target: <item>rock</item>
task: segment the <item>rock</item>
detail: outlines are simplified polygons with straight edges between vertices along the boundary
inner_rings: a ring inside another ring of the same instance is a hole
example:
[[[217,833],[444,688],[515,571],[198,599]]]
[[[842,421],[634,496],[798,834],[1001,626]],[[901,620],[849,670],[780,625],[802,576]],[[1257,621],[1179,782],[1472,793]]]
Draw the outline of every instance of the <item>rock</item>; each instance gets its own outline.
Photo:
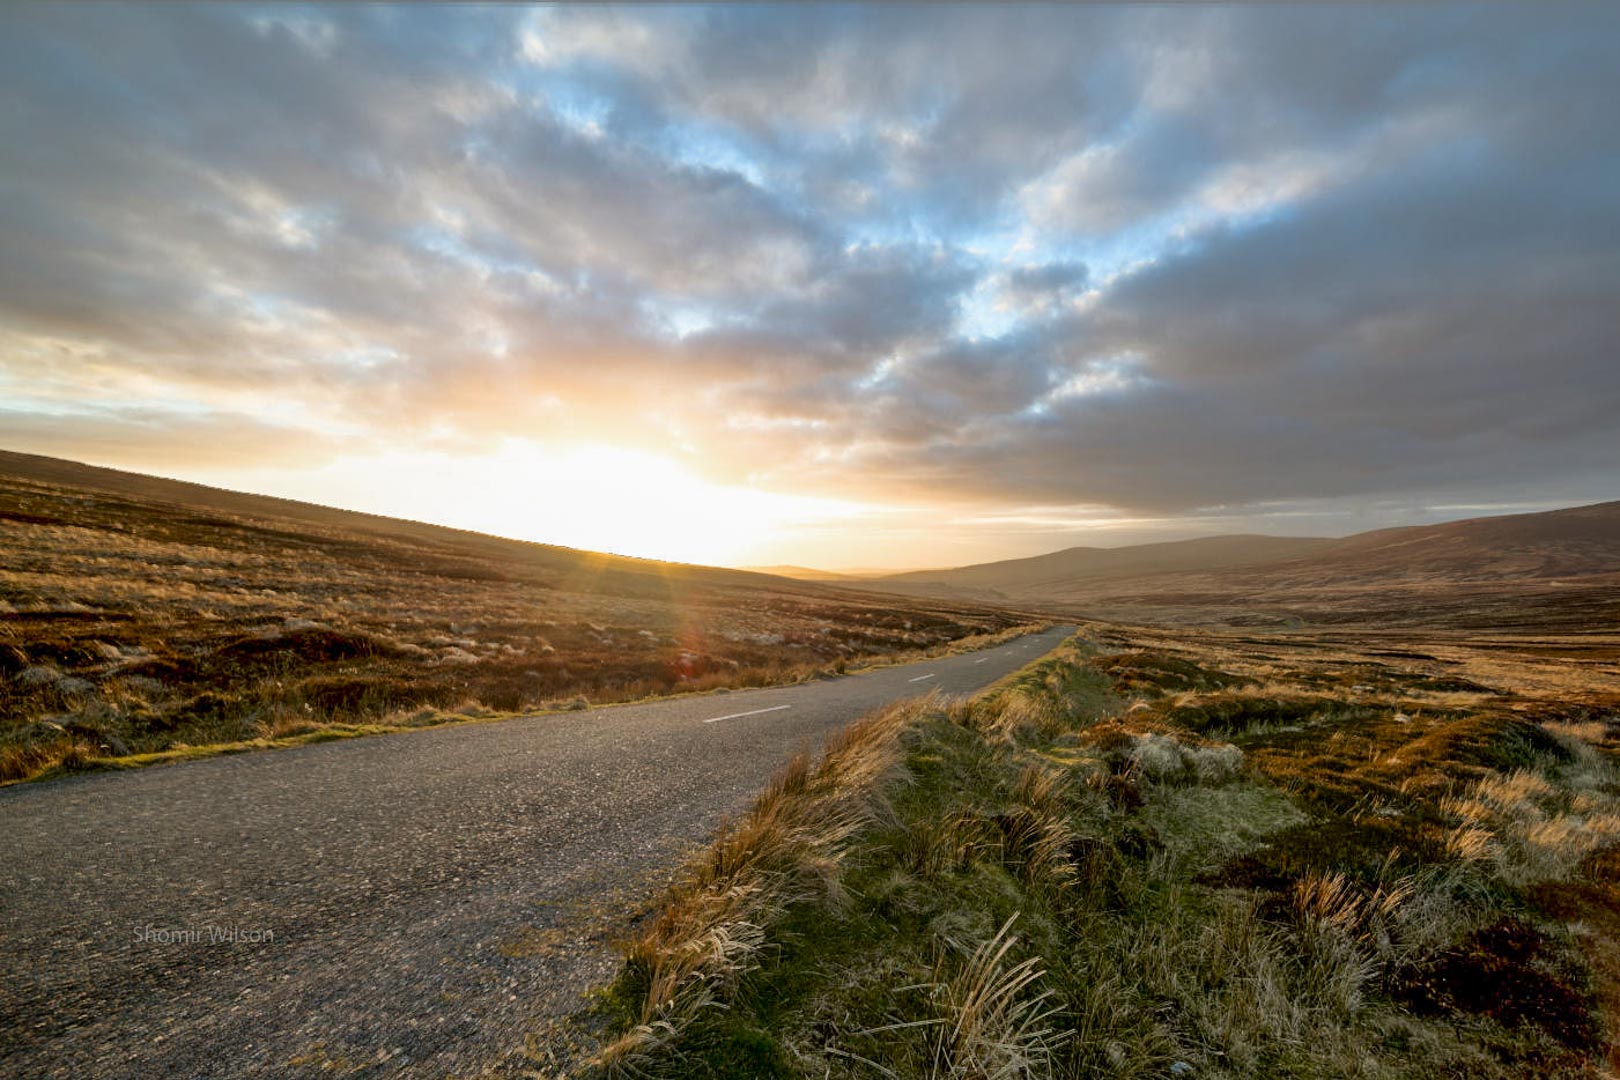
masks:
[[[26,686],[39,686],[55,683],[61,676],[59,671],[52,667],[40,665],[24,668],[16,677],[16,681]]]

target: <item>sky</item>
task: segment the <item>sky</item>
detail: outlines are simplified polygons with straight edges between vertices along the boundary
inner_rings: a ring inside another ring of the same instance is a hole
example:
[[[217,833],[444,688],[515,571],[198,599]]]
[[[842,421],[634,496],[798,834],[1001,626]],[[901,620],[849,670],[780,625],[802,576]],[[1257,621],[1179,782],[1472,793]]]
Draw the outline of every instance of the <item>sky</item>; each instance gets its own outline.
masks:
[[[353,6],[6,3],[0,22],[0,446],[573,546],[706,563],[912,568],[1227,532],[1319,535],[1620,498],[1620,7],[1594,4],[1215,6]]]

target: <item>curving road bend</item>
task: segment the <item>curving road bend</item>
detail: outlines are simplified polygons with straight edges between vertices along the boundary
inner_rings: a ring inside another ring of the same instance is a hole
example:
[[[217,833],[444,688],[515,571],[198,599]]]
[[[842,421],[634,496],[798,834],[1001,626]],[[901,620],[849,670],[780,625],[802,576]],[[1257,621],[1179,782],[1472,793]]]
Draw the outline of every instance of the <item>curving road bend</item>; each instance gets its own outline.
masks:
[[[744,805],[777,764],[873,707],[928,691],[970,693],[1038,658],[1075,630],[1067,626],[984,650],[810,684],[419,731],[0,789],[0,1077],[189,1078],[476,1075],[614,971],[613,953],[589,932],[615,896],[639,895],[686,850]]]

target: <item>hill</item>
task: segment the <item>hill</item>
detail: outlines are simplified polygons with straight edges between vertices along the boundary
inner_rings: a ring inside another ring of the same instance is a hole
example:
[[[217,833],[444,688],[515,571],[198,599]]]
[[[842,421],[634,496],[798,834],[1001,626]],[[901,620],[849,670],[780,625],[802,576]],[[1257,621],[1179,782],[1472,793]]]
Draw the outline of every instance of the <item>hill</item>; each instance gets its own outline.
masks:
[[[890,577],[856,584],[910,594],[1029,605],[1066,613],[1144,622],[1241,625],[1354,624],[1455,626],[1474,629],[1587,629],[1620,625],[1620,501],[1581,507],[1379,530],[1340,539],[1227,536],[1110,549],[1074,548],[1039,557]]]
[[[1258,535],[1224,535],[1196,539],[1113,548],[1075,547],[1044,555],[943,570],[921,571],[885,577],[882,582],[898,584],[932,584],[1001,591],[1021,591],[1100,578],[1121,579],[1157,573],[1228,568],[1302,556],[1334,541],[1317,538],[1278,537]]]
[[[0,451],[0,476],[41,485],[82,490],[154,507],[163,506],[303,527],[313,527],[317,536],[328,530],[433,550],[454,557],[487,557],[516,562],[526,574],[547,570],[574,572],[586,566],[600,573],[639,575],[655,573],[661,578],[673,574],[714,583],[761,583],[756,572],[673,563],[600,553],[489,535],[456,528],[324,506],[288,499],[233,491],[37,455]]]
[[[1567,579],[1620,572],[1620,501],[1550,511],[1476,518],[1435,525],[1386,529],[1354,535],[1321,548],[1298,572],[1309,573],[1311,563],[1336,579],[1384,582],[1407,580],[1477,582]]]
[[[791,681],[868,662],[954,646],[1029,620],[981,605],[928,598],[903,601],[756,573],[605,555],[172,481],[26,454],[0,453],[0,709],[0,782],[93,758],[435,723],[452,714],[529,711],[675,692]]]

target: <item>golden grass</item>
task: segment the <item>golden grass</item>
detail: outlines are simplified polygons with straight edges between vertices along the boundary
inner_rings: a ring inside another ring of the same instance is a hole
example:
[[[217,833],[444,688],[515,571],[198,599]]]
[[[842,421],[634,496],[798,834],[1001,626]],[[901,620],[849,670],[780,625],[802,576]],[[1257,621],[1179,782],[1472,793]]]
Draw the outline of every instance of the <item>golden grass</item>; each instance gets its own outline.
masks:
[[[430,708],[447,717],[483,710],[506,715],[642,700],[656,696],[798,682],[997,642],[1040,621],[968,605],[877,596],[735,572],[600,556],[440,529],[234,496],[194,505],[0,474],[0,612],[0,783],[118,759],[146,760],[183,747],[259,748],[318,731],[394,730],[399,716]]]
[[[1565,880],[1592,854],[1620,843],[1620,775],[1603,761],[1586,761],[1574,777],[1555,778],[1542,770],[1522,769],[1484,776],[1461,794],[1443,799],[1440,807],[1459,822],[1448,840],[1448,848],[1466,860],[1491,865],[1499,878],[1518,887]]]

